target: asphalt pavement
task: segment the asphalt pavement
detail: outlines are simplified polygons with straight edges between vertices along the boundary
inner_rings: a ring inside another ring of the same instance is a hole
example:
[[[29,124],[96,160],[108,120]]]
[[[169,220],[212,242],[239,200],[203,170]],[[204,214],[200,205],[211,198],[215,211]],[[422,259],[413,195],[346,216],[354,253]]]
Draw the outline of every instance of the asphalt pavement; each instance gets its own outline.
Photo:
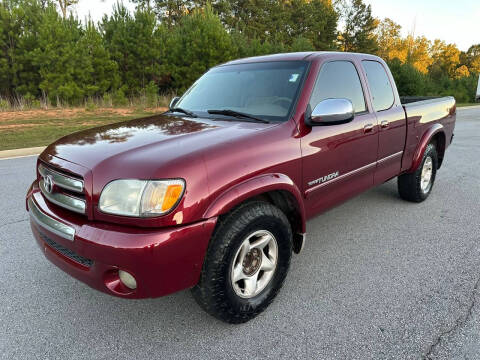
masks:
[[[242,325],[227,325],[209,316],[197,306],[188,290],[162,298],[142,300],[123,300],[98,292],[71,278],[46,260],[31,236],[23,195],[34,177],[36,157],[0,160],[0,359],[257,359],[380,359],[480,359],[480,108],[459,110],[454,142],[447,152],[443,166],[438,173],[433,192],[426,202],[411,205],[398,197],[395,180],[371,190],[308,222],[308,241],[303,254],[293,257],[292,266],[284,287],[272,305],[253,321]]]

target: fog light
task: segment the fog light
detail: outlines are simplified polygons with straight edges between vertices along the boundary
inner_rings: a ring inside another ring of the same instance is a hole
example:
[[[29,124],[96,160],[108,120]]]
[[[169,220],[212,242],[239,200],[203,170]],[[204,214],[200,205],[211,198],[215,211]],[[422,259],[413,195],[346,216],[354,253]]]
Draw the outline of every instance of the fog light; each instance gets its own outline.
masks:
[[[134,289],[136,289],[137,285],[135,278],[129,273],[125,271],[121,270],[118,271],[118,272],[120,280],[125,286],[133,290]]]

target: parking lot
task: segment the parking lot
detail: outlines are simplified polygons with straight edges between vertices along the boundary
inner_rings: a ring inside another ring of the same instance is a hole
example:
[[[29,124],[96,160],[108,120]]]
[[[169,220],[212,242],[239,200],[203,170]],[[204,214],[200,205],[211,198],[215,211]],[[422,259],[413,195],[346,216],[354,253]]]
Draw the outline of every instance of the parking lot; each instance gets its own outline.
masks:
[[[432,195],[422,204],[412,204],[401,200],[396,191],[396,179],[367,192],[309,222],[306,248],[302,254],[293,258],[292,267],[284,287],[272,305],[253,321],[242,325],[227,325],[207,315],[196,304],[188,290],[162,298],[143,300],[123,300],[95,291],[65,274],[45,259],[32,237],[25,208],[24,195],[34,176],[36,158],[30,157],[0,161],[0,359],[157,359],[282,358],[416,359],[423,357],[443,359],[479,359],[480,352],[480,108],[459,109],[454,142],[447,152],[443,167],[438,171]]]

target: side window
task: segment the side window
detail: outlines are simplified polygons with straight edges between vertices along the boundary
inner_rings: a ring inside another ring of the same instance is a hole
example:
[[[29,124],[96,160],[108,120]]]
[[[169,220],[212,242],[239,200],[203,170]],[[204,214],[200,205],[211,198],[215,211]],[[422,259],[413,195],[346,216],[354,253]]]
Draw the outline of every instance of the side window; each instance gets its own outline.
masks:
[[[350,100],[353,104],[355,112],[358,113],[366,111],[365,100],[359,76],[355,67],[350,61],[333,61],[327,63],[322,66],[313,91],[310,101],[311,110],[313,110],[315,106],[323,100],[330,98],[345,98]]]
[[[379,62],[375,61],[362,61],[367,77],[370,89],[371,89],[373,106],[375,111],[380,111],[388,109],[393,105],[394,101],[394,95],[392,87],[387,74],[383,66]]]

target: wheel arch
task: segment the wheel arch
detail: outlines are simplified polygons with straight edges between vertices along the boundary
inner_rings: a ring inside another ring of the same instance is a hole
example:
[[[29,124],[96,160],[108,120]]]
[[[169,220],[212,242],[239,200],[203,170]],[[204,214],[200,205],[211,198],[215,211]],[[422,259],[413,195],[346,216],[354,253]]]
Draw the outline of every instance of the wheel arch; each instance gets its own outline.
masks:
[[[446,138],[445,131],[443,125],[436,123],[425,132],[420,141],[414,154],[412,165],[407,172],[410,173],[416,171],[418,167],[421,163],[424,153],[428,145],[433,142],[435,143],[438,156],[438,169],[439,169],[443,161],[446,145]]]
[[[204,214],[204,218],[218,217],[226,214],[239,205],[247,201],[260,200],[266,201],[276,206],[282,210],[288,218],[294,233],[304,234],[306,231],[306,215],[302,197],[298,188],[292,180],[287,175],[276,173],[264,174],[247,180],[230,188],[218,196],[207,209]]]

